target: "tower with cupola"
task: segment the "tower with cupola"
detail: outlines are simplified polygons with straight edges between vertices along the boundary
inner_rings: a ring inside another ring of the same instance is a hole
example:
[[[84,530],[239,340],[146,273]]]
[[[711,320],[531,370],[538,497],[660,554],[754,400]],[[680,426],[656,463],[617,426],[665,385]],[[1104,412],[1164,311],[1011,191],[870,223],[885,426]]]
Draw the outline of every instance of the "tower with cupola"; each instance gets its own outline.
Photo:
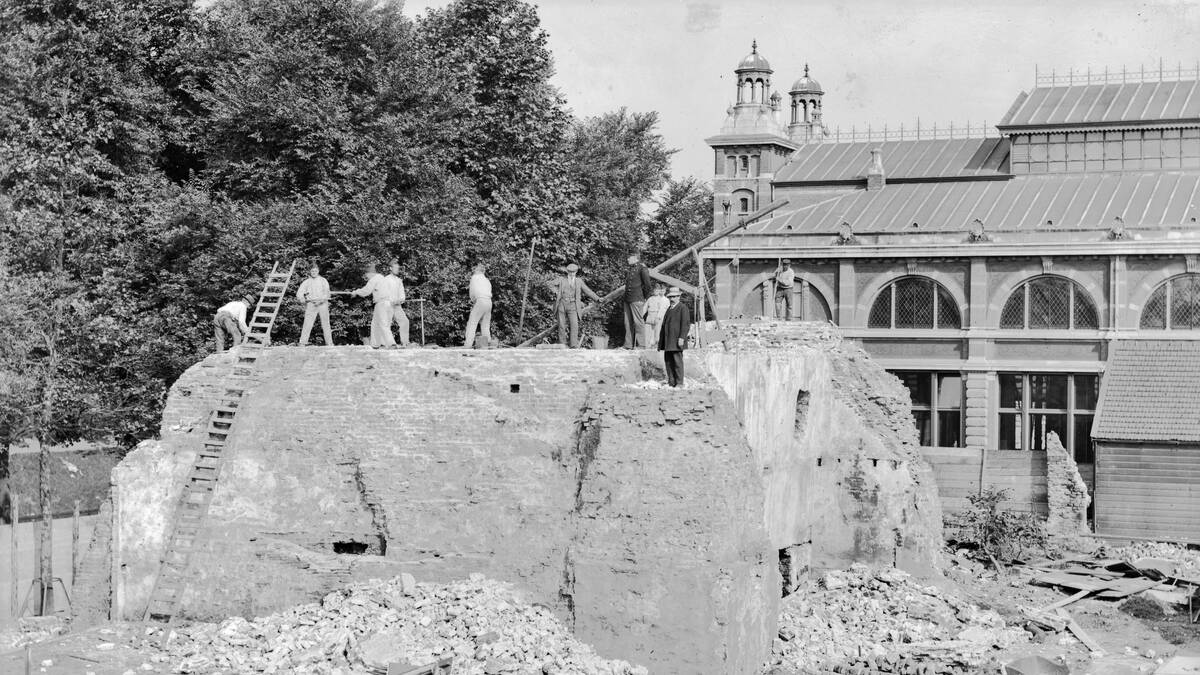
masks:
[[[803,76],[794,82],[789,92],[790,102],[790,121],[787,128],[789,139],[800,144],[822,141],[828,134],[822,118],[822,98],[824,93],[819,82],[810,76],[809,66],[805,63]]]
[[[771,185],[775,172],[787,162],[792,152],[800,146],[791,138],[788,125],[782,118],[782,96],[771,88],[771,77],[774,72],[766,58],[759,53],[755,40],[750,54],[743,58],[734,70],[736,87],[734,102],[726,111],[726,118],[719,134],[705,140],[714,149],[714,226],[719,229],[742,215],[752,212],[771,201]]]

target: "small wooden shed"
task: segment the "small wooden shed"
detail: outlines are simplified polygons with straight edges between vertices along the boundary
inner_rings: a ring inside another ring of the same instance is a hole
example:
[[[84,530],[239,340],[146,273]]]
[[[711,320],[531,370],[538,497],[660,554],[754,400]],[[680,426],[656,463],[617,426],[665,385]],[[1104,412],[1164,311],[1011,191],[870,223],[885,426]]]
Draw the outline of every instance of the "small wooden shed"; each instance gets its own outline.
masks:
[[[1096,535],[1200,543],[1200,340],[1137,340],[1117,341],[1112,348],[1103,379],[1092,436],[1096,446],[1095,485],[1093,498]]]

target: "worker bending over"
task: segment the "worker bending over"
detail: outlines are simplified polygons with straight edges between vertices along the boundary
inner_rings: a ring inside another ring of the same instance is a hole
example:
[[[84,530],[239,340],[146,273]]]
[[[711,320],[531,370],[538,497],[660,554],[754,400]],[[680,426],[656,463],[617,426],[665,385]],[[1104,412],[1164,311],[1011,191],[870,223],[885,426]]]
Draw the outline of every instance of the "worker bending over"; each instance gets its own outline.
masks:
[[[247,294],[240,298],[227,303],[218,309],[213,319],[216,348],[217,353],[223,352],[225,348],[225,340],[228,335],[231,341],[231,346],[235,347],[241,345],[249,331],[246,319],[250,307],[255,304],[254,296]]]
[[[469,295],[472,305],[465,334],[464,347],[471,347],[474,340],[477,327],[480,331],[485,343],[484,348],[489,348],[491,344],[490,328],[492,309],[492,285],[485,275],[486,269],[483,264],[477,264],[469,283]]]

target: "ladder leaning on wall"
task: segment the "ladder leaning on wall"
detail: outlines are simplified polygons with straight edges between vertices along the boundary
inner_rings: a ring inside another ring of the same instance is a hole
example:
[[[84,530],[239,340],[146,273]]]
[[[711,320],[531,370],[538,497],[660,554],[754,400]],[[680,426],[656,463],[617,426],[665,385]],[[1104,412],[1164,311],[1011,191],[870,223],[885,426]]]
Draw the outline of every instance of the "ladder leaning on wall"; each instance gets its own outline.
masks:
[[[186,584],[185,574],[195,551],[227,450],[227,442],[233,428],[242,397],[256,371],[256,362],[269,342],[270,333],[295,269],[295,262],[284,272],[276,261],[266,280],[248,327],[249,331],[240,347],[236,347],[236,360],[226,381],[222,398],[210,415],[205,440],[186,479],[166,541],[165,548],[143,620],[171,621],[177,612]]]

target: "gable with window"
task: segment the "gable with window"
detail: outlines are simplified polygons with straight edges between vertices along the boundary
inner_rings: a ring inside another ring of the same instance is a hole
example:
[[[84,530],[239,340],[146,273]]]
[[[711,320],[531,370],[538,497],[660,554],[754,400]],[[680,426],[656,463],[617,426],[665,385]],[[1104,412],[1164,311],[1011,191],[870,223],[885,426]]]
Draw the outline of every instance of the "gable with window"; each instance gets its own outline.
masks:
[[[1099,320],[1096,305],[1084,289],[1074,281],[1063,277],[1044,275],[1027,280],[1019,285],[1009,297],[1001,313],[1000,327],[1010,329],[1099,329]]]
[[[902,328],[957,329],[961,327],[961,320],[958,306],[950,292],[937,282],[927,277],[910,276],[898,279],[885,286],[876,297],[868,316],[868,328]]]
[[[1183,330],[1200,329],[1200,274],[1185,274],[1170,279],[1158,286],[1151,295],[1142,312],[1139,326],[1143,329],[1152,329]]]

